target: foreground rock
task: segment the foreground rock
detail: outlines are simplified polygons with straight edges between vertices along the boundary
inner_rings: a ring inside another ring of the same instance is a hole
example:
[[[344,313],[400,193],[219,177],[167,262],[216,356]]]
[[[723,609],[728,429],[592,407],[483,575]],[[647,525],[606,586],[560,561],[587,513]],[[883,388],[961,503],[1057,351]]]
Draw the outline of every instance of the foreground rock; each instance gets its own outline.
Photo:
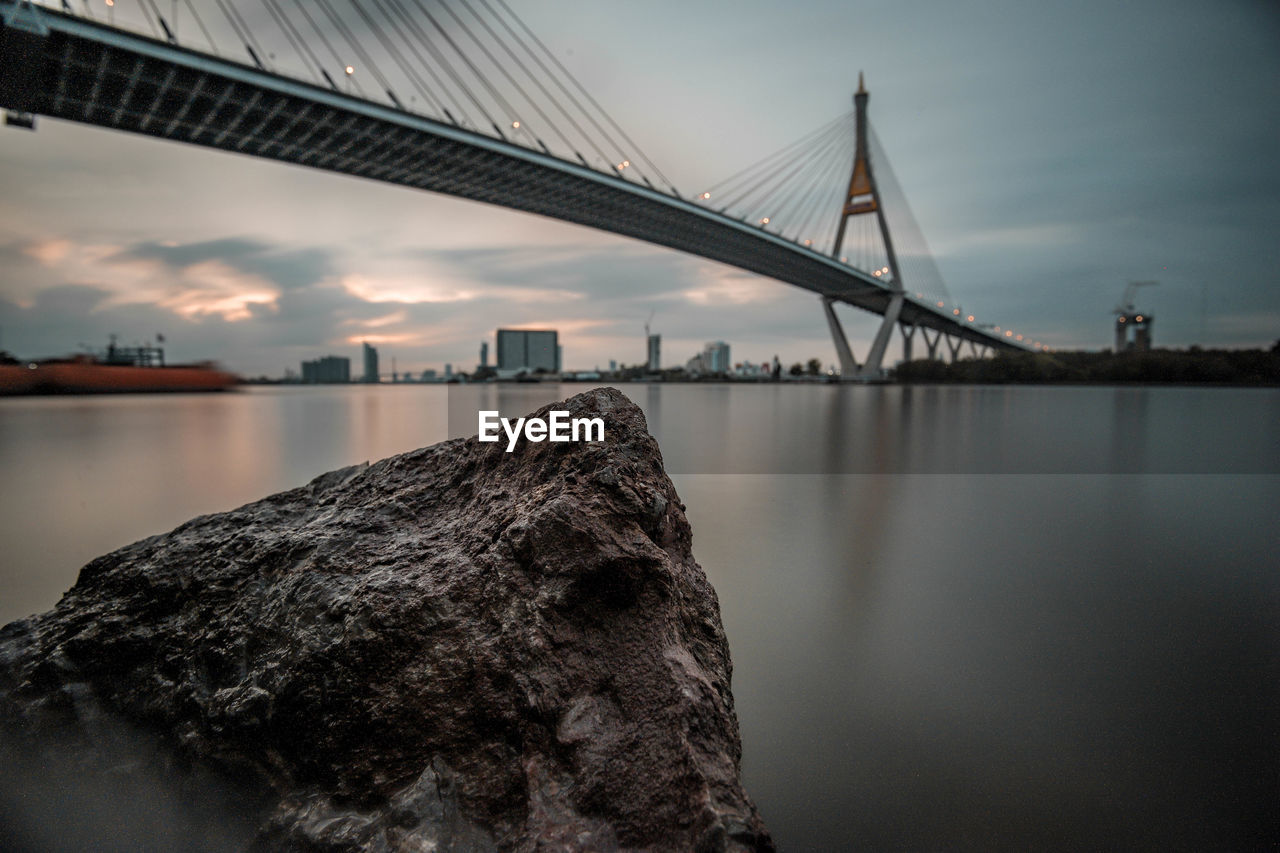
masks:
[[[191,835],[216,848],[205,828],[219,826],[227,844],[310,850],[572,850],[576,849],[769,850],[771,841],[738,779],[740,744],[729,685],[730,661],[714,592],[691,554],[691,530],[639,410],[615,390],[588,391],[554,407],[606,420],[604,443],[501,445],[458,440],[322,476],[308,485],[226,513],[202,517],[93,561],[52,612],[8,625],[0,634],[0,719],[9,760],[28,787],[5,801],[43,801],[40,774],[60,769],[97,793],[98,810],[164,814],[154,822],[172,834],[175,821],[196,821]],[[27,824],[69,817],[27,802]],[[134,815],[118,821],[144,833],[146,821]]]

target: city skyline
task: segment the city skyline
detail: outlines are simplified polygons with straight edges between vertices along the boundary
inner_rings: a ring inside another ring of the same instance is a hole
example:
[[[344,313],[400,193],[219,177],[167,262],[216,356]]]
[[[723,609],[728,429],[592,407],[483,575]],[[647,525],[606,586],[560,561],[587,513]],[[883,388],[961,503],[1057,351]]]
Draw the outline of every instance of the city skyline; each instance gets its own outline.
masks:
[[[1280,173],[1269,152],[1280,127],[1280,57],[1269,47],[1280,32],[1277,13],[1256,4],[1084,4],[1069,10],[916,5],[855,8],[815,1],[798,14],[764,5],[657,6],[643,17],[612,3],[570,12],[545,2],[515,7],[685,193],[694,193],[847,110],[859,70],[865,70],[873,123],[956,300],[983,320],[1022,330],[1057,348],[1110,346],[1112,310],[1129,279],[1158,279],[1139,306],[1157,317],[1155,346],[1266,346],[1280,333],[1273,236],[1280,224]],[[35,134],[6,128],[0,137],[5,192],[0,203],[0,255],[7,273],[0,291],[0,347],[25,357],[59,356],[117,333],[126,341],[166,334],[173,360],[215,357],[244,375],[275,375],[315,355],[368,341],[409,373],[448,362],[470,365],[477,340],[496,327],[559,328],[569,368],[645,361],[645,317],[668,353],[696,352],[706,340],[729,339],[743,360],[835,361],[817,299],[799,289],[657,247],[498,208],[296,168],[41,119]],[[863,357],[878,318],[844,310],[856,356]]]

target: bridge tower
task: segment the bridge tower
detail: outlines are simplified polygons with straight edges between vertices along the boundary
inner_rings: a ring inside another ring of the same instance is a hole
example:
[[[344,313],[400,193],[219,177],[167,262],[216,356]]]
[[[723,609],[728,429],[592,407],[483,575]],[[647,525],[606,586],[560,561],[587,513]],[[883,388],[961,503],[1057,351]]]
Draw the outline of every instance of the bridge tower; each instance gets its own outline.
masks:
[[[867,139],[867,123],[866,114],[869,95],[865,88],[862,72],[859,72],[858,88],[853,98],[856,118],[856,140],[854,161],[848,188],[845,194],[839,223],[831,255],[839,258],[848,221],[853,217],[874,214],[885,246],[889,266],[891,295],[880,327],[874,339],[866,361],[859,369],[833,307],[834,298],[827,296],[822,297],[824,310],[841,365],[841,377],[868,380],[881,379],[883,357],[894,327],[898,321],[905,295],[897,258],[875,179]]]

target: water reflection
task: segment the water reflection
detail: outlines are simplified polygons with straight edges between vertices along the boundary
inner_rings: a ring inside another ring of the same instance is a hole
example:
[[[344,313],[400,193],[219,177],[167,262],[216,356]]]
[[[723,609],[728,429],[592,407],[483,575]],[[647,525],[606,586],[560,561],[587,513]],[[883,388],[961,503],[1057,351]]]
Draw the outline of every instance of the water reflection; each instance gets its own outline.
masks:
[[[693,523],[695,553],[717,589],[735,663],[734,692],[743,735],[745,782],[784,849],[1242,849],[1275,839],[1280,716],[1280,568],[1275,531],[1280,525],[1280,392],[1252,389],[1024,388],[630,385],[623,388],[644,410]],[[0,543],[0,623],[50,607],[88,559],[202,513],[225,510],[335,468],[474,433],[479,408],[519,417],[584,386],[492,385],[257,389],[230,395],[0,401]]]

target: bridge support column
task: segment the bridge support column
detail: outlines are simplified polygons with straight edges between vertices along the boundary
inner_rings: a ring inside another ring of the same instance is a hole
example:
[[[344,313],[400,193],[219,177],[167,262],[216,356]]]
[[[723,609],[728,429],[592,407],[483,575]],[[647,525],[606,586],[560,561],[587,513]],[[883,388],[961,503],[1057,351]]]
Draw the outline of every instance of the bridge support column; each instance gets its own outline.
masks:
[[[925,327],[921,327],[921,332],[927,347],[928,355],[929,360],[937,360],[937,348],[942,336],[941,330],[936,330],[932,339],[930,339],[929,330]]]
[[[971,353],[974,358],[979,358],[981,357],[978,344],[973,340],[969,340],[970,348]]]
[[[900,331],[902,336],[903,346],[903,362],[909,362],[913,360],[912,351],[913,338],[917,328],[914,324],[900,324]]]
[[[946,335],[946,341],[951,353],[951,360],[954,364],[959,358],[959,353],[964,341],[962,338],[957,337],[953,339],[951,335]]]
[[[856,376],[858,372],[858,367],[839,321],[835,314],[833,307],[834,299],[825,295],[821,300],[839,361],[842,380],[848,381]]]
[[[892,295],[881,325],[873,341],[871,349],[865,362],[858,374],[859,378],[866,380],[878,380],[883,378],[882,360],[890,338],[899,318],[904,300],[904,294],[899,291]]]

